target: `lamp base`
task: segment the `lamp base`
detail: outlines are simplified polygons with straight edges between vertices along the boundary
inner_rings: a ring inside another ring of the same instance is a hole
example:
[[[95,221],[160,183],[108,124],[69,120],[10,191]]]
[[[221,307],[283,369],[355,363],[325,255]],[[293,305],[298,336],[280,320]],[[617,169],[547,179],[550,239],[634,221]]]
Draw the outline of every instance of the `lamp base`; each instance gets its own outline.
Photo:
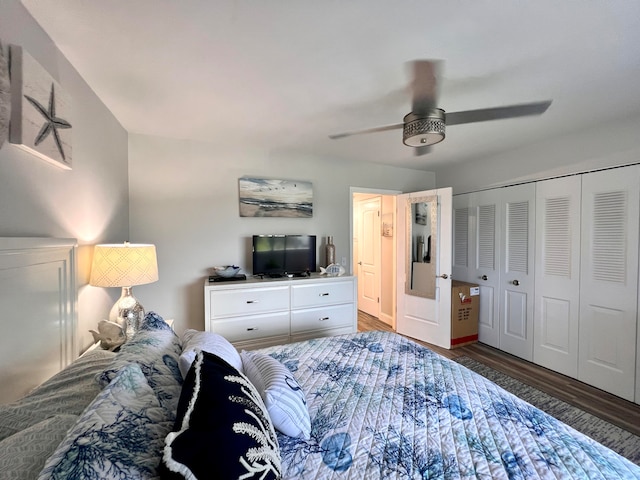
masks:
[[[121,297],[114,305],[110,311],[109,320],[118,324],[122,327],[125,332],[127,340],[131,339],[133,335],[137,332],[145,315],[144,308],[132,294],[132,287],[122,287]]]

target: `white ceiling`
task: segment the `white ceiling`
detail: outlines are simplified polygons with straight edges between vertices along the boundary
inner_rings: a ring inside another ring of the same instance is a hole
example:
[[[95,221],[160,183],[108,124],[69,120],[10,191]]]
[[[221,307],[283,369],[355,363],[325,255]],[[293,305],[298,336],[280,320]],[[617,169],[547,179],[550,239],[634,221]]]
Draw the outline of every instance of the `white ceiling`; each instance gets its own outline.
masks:
[[[611,120],[640,116],[640,2],[636,0],[462,0],[458,1],[426,0],[255,0],[21,0],[26,7],[128,132],[176,138],[230,143],[275,153],[284,151],[382,163],[429,170],[439,165],[476,159]],[[452,126],[447,131],[447,138],[426,156],[414,156],[411,148],[403,145],[401,129],[330,141],[330,133],[396,123],[410,110],[408,63],[416,59],[445,59],[438,105],[449,112],[552,99],[554,103],[543,116]]]

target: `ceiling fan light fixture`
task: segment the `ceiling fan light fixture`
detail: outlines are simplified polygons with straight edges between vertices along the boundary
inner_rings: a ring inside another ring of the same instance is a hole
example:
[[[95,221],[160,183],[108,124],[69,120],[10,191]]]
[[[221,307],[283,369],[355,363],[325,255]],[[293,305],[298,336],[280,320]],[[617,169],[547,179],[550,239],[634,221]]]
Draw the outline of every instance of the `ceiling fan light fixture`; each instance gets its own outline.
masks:
[[[403,143],[408,146],[419,147],[436,144],[445,139],[445,112],[441,109],[435,108],[424,114],[416,114],[412,112],[408,114],[404,117],[403,134]]]

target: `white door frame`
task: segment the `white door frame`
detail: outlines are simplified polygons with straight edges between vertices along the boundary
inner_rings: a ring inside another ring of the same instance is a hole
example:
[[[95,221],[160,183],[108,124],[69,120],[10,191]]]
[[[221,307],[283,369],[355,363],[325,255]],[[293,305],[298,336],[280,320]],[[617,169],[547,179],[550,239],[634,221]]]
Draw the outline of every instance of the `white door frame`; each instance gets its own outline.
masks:
[[[351,275],[357,276],[357,272],[353,272],[353,262],[355,257],[354,246],[354,203],[353,204],[354,194],[364,194],[379,195],[383,196],[387,195],[392,196],[396,196],[404,192],[397,190],[376,189],[372,188],[356,187],[350,187],[349,202],[349,234],[350,232],[349,241],[349,253],[348,270]],[[394,326],[395,328],[395,313],[394,315]]]

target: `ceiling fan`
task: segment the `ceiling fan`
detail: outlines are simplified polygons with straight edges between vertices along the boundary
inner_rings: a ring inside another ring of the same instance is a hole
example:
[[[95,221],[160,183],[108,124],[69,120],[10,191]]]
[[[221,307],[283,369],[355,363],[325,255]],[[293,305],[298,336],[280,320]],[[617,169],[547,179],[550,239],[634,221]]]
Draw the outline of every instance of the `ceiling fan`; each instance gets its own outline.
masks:
[[[399,129],[403,128],[403,143],[408,146],[416,148],[415,152],[418,156],[427,153],[431,146],[444,140],[446,126],[534,115],[539,115],[545,112],[551,104],[551,100],[497,107],[448,113],[436,106],[438,81],[438,69],[439,61],[427,60],[415,60],[413,64],[414,79],[411,85],[412,91],[412,111],[406,115],[401,123],[345,132],[329,135],[330,139],[338,139],[355,135]]]

